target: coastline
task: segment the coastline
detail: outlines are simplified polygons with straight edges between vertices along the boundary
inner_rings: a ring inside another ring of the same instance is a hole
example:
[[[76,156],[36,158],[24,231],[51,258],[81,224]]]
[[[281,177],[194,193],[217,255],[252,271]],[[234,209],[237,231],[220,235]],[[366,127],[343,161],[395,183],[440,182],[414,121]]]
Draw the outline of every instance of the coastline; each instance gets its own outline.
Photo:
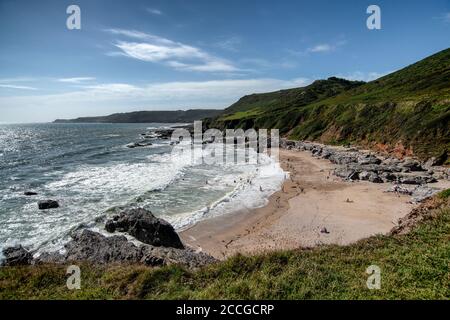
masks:
[[[285,250],[327,244],[346,245],[376,234],[386,234],[396,225],[398,220],[408,214],[416,206],[409,202],[410,196],[386,192],[386,184],[378,184],[365,181],[355,182],[344,181],[331,173],[336,166],[327,160],[316,158],[306,151],[296,151],[280,148],[280,166],[290,174],[290,178],[285,181],[281,190],[274,193],[264,207],[239,211],[201,221],[186,229],[180,233],[182,240],[196,250],[205,252],[219,259],[224,259],[237,253],[252,254],[277,250]]]

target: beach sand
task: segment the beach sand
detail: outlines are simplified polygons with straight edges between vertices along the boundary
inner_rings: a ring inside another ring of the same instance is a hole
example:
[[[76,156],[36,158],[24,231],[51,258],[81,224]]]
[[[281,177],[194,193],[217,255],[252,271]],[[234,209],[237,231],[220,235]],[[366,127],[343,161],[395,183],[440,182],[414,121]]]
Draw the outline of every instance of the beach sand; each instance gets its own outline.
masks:
[[[410,197],[384,192],[390,185],[365,182],[346,182],[332,175],[332,170],[336,166],[327,160],[314,158],[307,152],[280,149],[280,163],[283,169],[290,173],[290,177],[283,185],[282,189],[271,196],[267,205],[261,208],[241,211],[204,220],[181,232],[182,240],[193,248],[209,253],[217,258],[222,259],[238,253],[251,254],[274,250],[309,247],[321,244],[336,244],[345,245],[376,234],[386,234],[397,224],[397,220],[410,212],[414,205],[409,203]]]

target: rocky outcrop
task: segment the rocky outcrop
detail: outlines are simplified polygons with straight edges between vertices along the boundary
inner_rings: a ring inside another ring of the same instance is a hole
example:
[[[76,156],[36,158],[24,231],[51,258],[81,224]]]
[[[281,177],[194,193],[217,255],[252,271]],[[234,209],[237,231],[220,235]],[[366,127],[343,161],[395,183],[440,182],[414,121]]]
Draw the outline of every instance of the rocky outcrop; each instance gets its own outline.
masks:
[[[5,266],[12,266],[27,265],[31,263],[33,259],[33,257],[31,253],[23,248],[23,247],[19,245],[20,246],[10,247],[3,250],[3,254],[5,258],[3,262],[4,267]]]
[[[132,148],[130,149],[141,147],[145,147],[150,146],[153,144],[150,142],[145,141],[141,142],[137,142],[131,143],[126,145],[127,148]]]
[[[184,247],[178,235],[169,223],[161,219],[156,218],[151,212],[141,208],[135,209],[124,209],[105,225],[109,232],[119,231],[128,233],[144,243],[135,243],[129,240],[123,235],[106,236],[88,229],[78,229],[71,234],[72,239],[64,247],[64,253],[56,252],[46,252],[33,259],[32,253],[20,246],[6,249],[2,252],[5,257],[3,264],[8,266],[17,265],[42,264],[64,264],[76,262],[87,262],[95,264],[108,264],[112,263],[123,264],[137,263],[149,266],[161,266],[173,264],[178,264],[190,268],[196,268],[218,261],[206,253],[194,251],[193,249]]]
[[[93,231],[85,229],[79,231],[72,235],[73,240],[65,245],[65,254],[55,253],[50,253],[42,254],[33,262],[38,264],[49,263],[89,262],[94,264],[125,263],[139,263],[151,266],[160,266],[174,264],[179,264],[191,268],[197,268],[215,262],[216,259],[204,253],[196,252],[189,248],[183,249],[156,247],[147,244],[137,245],[127,240],[125,236],[116,235],[108,237]]]
[[[38,202],[38,208],[41,210],[45,210],[57,208],[59,207],[59,203],[57,201],[53,200],[43,200]]]
[[[438,188],[434,188],[424,185],[417,186],[401,185],[394,185],[385,191],[388,192],[403,194],[411,196],[411,202],[418,203],[423,201],[437,194],[442,190]]]
[[[105,227],[107,231],[112,233],[116,231],[128,233],[140,241],[144,243],[156,246],[170,247],[183,249],[184,247],[178,235],[170,224],[165,220],[157,218],[149,211],[141,208],[125,210],[114,216],[112,220],[107,221]]]
[[[341,147],[327,146],[317,143],[302,141],[296,141],[281,139],[280,146],[287,149],[293,149],[303,151],[309,151],[315,157],[326,159],[337,165],[334,171],[335,175],[345,180],[352,181],[367,181],[375,183],[392,183],[400,185],[414,185],[416,192],[412,193],[413,201],[421,201],[430,195],[435,193],[433,188],[426,188],[426,185],[436,182],[439,179],[450,179],[450,169],[434,165],[442,162],[432,158],[424,164],[412,158],[400,159],[378,155],[372,152],[359,150],[353,147]],[[422,186],[425,188],[416,188],[416,186]]]

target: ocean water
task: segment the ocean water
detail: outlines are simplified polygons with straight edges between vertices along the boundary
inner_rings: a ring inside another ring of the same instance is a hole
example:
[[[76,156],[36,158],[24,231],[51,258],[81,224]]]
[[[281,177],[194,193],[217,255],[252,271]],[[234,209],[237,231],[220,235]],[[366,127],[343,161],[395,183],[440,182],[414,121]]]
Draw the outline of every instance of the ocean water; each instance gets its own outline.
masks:
[[[72,231],[81,227],[91,228],[103,232],[104,220],[115,208],[125,206],[139,206],[150,210],[157,216],[168,220],[178,231],[200,220],[246,208],[253,208],[265,205],[269,196],[280,188],[286,174],[270,157],[262,157],[259,164],[222,164],[218,165],[194,164],[188,154],[174,150],[169,140],[154,139],[151,146],[131,149],[125,146],[144,138],[140,134],[168,124],[48,124],[0,125],[0,249],[19,243],[34,251],[52,251],[61,249]],[[43,211],[38,209],[37,201],[47,199],[58,200],[61,208]],[[24,191],[38,192],[37,196],[25,196]]]

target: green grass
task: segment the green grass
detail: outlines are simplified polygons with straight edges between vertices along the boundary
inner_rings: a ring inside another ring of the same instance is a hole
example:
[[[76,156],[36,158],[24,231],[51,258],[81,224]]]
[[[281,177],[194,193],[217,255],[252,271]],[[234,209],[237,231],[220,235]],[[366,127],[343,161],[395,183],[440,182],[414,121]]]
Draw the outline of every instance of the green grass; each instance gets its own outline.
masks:
[[[441,206],[434,210],[428,219],[422,222],[406,235],[372,237],[348,246],[329,245],[310,249],[285,251],[255,256],[236,256],[225,261],[196,271],[189,271],[178,266],[171,266],[154,269],[136,265],[122,266],[103,266],[81,265],[82,279],[81,290],[70,291],[66,287],[65,267],[47,265],[43,266],[13,267],[0,268],[0,299],[7,299],[450,299],[450,214],[449,201],[450,189],[435,197]],[[375,264],[381,268],[381,290],[370,290],[365,286],[368,275],[364,272],[368,266]]]
[[[326,143],[344,144],[349,142],[367,147],[375,147],[378,143],[392,148],[399,144],[423,160],[436,156],[446,155],[450,165],[450,49],[446,49],[403,69],[368,83],[353,82],[335,78],[317,81],[307,87],[246,96],[225,110],[223,114],[209,123],[211,127],[222,128],[278,128],[280,133],[293,139],[316,140]]]

